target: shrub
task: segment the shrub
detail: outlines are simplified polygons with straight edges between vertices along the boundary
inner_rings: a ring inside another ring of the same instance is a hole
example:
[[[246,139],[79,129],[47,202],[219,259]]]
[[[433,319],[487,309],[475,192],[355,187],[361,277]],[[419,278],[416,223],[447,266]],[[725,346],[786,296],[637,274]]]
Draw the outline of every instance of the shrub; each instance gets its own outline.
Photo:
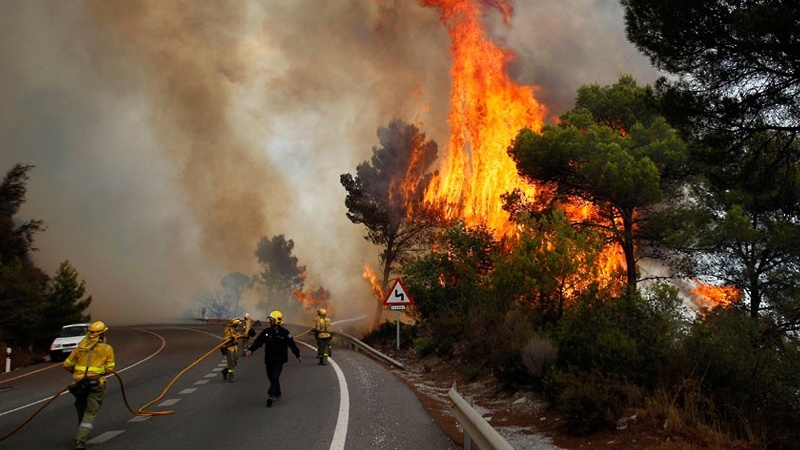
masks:
[[[536,381],[540,383],[549,368],[556,363],[558,355],[558,348],[551,340],[539,334],[534,334],[523,347],[520,355],[523,366],[527,369],[527,373]]]
[[[622,416],[625,409],[642,401],[642,394],[639,388],[623,379],[596,371],[588,373],[566,373],[552,379],[550,389],[558,393],[556,403],[559,409],[564,415],[567,422],[567,429],[569,433],[578,436],[585,436],[604,428],[613,428],[618,418]]]

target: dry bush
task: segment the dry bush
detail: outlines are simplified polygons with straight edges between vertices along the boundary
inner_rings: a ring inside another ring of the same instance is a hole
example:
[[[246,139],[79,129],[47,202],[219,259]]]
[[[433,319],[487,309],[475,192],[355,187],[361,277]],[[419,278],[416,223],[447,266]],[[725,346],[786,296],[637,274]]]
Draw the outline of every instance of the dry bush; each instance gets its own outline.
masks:
[[[754,450],[767,448],[753,437],[747,442],[735,439],[726,434],[715,417],[714,406],[709,400],[702,395],[698,383],[691,380],[686,380],[675,395],[660,389],[647,399],[645,415],[653,418],[660,423],[663,431],[666,435],[679,437],[683,439],[689,448],[701,448],[711,450]]]
[[[521,350],[521,359],[522,363],[532,377],[537,380],[541,380],[545,374],[547,369],[557,361],[558,352],[558,348],[552,341],[545,337],[535,333],[528,341]]]

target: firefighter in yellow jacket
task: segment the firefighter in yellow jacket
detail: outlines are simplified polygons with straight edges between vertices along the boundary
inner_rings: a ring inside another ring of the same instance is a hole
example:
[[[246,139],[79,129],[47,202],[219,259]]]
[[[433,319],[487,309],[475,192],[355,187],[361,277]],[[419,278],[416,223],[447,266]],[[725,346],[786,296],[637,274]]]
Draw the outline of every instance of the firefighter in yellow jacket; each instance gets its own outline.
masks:
[[[241,320],[237,318],[233,318],[227,325],[224,331],[224,335],[226,343],[223,347],[226,358],[226,366],[222,371],[223,379],[229,382],[234,382],[234,370],[238,362],[239,355],[238,352],[238,341],[241,336],[239,332],[239,327],[241,324]]]
[[[108,327],[101,321],[97,321],[90,324],[88,333],[66,359],[63,364],[64,368],[73,374],[73,382],[70,386],[70,391],[75,397],[75,405],[77,410],[79,426],[77,431],[75,449],[86,449],[86,444],[102,405],[106,383],[105,375],[112,373],[115,366],[114,349],[104,341]]]
[[[315,323],[314,331],[317,343],[317,356],[319,360],[319,365],[326,365],[327,359],[331,354],[331,341],[332,337],[331,332],[331,320],[327,316],[327,312],[323,307],[317,310],[317,316]]]

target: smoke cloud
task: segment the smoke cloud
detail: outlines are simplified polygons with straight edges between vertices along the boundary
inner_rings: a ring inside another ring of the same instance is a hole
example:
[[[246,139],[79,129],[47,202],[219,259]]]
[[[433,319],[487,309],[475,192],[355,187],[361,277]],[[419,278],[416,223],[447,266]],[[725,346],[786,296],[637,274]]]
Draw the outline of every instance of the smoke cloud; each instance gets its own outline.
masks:
[[[4,173],[16,163],[34,164],[21,217],[45,220],[48,229],[37,237],[36,261],[50,274],[66,259],[79,271],[95,301],[90,310],[94,318],[125,324],[172,320],[193,306],[191,296],[200,289],[217,289],[223,276],[236,271],[254,275],[258,270],[254,252],[260,237],[282,234],[295,242],[295,254],[308,270],[307,287],[325,286],[341,320],[374,311],[370,287],[361,277],[365,263],[377,267],[379,251],[362,239],[366,231],[346,220],[340,173],[352,173],[379,143],[375,131],[396,118],[415,124],[446,153],[450,58],[448,36],[436,9],[398,0],[215,2],[176,0],[53,2],[45,0],[7,0],[0,3],[0,166]],[[490,32],[519,56],[509,69],[516,82],[538,86],[537,96],[555,116],[572,106],[578,86],[589,83],[613,84],[622,73],[632,73],[641,83],[651,83],[657,74],[625,39],[619,3],[596,0],[544,0],[517,4],[509,27],[495,13],[490,20]]]

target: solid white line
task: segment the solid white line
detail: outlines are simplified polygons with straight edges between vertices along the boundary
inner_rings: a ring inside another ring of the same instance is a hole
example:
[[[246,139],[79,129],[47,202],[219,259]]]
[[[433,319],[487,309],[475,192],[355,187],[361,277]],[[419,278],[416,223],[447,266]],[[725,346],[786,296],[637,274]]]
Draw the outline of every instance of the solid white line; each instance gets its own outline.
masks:
[[[340,393],[339,412],[338,410],[337,422],[331,443],[330,450],[344,450],[349,420],[349,392],[345,376],[340,367],[331,357],[328,361],[336,374],[339,386]],[[316,351],[317,348],[307,343],[298,341],[299,343]]]
[[[343,373],[338,365],[332,358],[328,359],[336,374],[339,382],[340,396],[339,412],[336,426],[330,449],[333,450],[344,450],[349,420],[349,393],[347,384]]]
[[[161,341],[161,345],[155,352],[133,364],[117,371],[119,373],[132,368],[150,359],[162,351],[166,344],[164,338],[160,335],[151,331],[137,328],[132,328],[132,329],[148,333],[158,337]],[[53,397],[48,397],[1,413],[0,412],[0,417],[18,411],[19,411],[49,400]],[[116,376],[112,373],[105,378],[110,378]],[[68,393],[68,391],[64,391],[59,395],[64,395]],[[32,372],[23,376],[29,375],[36,372]],[[49,367],[41,370],[45,370],[51,368]]]

